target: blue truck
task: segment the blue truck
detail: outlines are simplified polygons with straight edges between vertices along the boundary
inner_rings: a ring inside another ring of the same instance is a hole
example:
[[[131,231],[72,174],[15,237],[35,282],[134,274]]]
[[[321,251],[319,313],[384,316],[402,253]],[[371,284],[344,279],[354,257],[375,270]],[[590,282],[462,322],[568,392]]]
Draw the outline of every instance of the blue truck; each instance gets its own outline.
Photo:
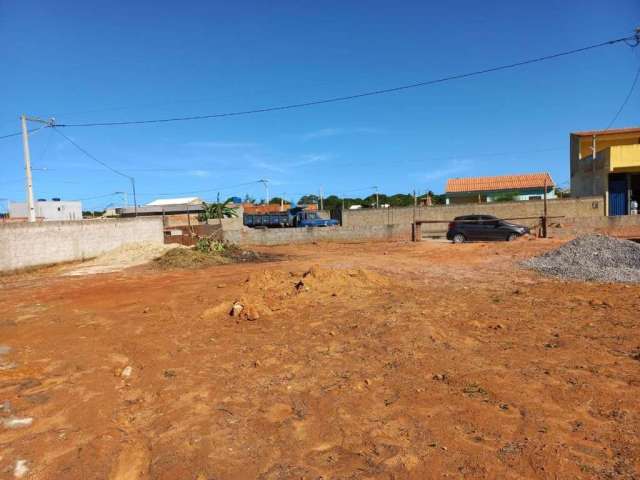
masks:
[[[322,219],[317,212],[311,211],[307,211],[299,207],[294,207],[287,211],[271,213],[257,214],[243,214],[243,224],[248,227],[261,228],[307,227],[318,227],[337,226],[338,222],[333,219]]]

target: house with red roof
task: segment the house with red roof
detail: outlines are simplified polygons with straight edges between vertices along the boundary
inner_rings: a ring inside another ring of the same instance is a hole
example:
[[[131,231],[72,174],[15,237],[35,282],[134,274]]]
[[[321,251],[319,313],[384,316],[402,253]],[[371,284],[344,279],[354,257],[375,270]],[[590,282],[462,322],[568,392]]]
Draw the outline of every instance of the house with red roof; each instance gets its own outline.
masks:
[[[457,178],[448,179],[445,194],[447,204],[479,203],[503,201],[517,201],[540,200],[544,198],[546,192],[547,199],[556,198],[555,191],[555,185],[549,173],[535,173],[511,175]]]

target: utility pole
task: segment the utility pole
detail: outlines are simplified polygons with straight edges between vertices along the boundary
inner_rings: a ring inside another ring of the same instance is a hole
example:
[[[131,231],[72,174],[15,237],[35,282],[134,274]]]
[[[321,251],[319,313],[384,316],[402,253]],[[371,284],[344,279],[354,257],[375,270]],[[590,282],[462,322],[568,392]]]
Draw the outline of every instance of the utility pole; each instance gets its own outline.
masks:
[[[23,113],[20,117],[21,121],[22,137],[26,179],[26,190],[28,217],[29,222],[36,222],[36,212],[34,200],[31,164],[29,142],[29,134],[27,126],[27,121],[31,121],[45,124],[45,126],[52,126],[54,123],[54,119],[45,120],[35,117],[29,117]]]
[[[376,186],[374,186],[376,199],[376,208],[379,208],[379,198],[378,187]]]
[[[412,234],[412,238],[413,242],[418,241],[417,236],[417,227],[416,223],[417,217],[417,200],[416,191],[414,188],[413,193],[413,201],[414,199],[413,206],[413,215]]]
[[[323,195],[322,186],[319,191],[319,198],[320,206],[320,210],[323,210]]]
[[[137,217],[137,199],[136,195],[135,178],[133,177],[129,177],[130,180],[132,185],[132,189],[134,204],[134,217]]]
[[[261,179],[257,181],[259,182],[257,183],[261,183],[264,185],[266,192],[266,204],[269,204],[270,201],[269,192],[268,182],[270,182],[266,179]]]
[[[36,222],[36,215],[34,201],[32,178],[29,143],[26,115],[25,117],[24,113],[21,117],[22,136],[23,144],[24,160],[25,164],[26,182],[27,207],[28,213],[28,222]]]

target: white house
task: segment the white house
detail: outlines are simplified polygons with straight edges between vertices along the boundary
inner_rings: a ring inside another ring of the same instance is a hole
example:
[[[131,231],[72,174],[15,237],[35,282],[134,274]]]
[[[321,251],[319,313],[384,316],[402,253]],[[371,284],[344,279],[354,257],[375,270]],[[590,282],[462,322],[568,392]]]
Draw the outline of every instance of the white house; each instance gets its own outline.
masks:
[[[50,200],[38,200],[35,205],[36,216],[37,220],[52,221],[82,220],[82,203],[79,201],[62,201],[58,199]],[[28,219],[28,209],[26,203],[17,203],[9,202],[9,217],[12,219]]]

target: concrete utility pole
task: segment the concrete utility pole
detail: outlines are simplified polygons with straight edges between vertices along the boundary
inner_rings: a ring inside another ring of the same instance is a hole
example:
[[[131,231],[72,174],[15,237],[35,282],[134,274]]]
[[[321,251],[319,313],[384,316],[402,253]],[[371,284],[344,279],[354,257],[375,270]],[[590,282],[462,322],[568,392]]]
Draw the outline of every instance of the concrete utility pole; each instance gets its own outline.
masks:
[[[34,201],[32,178],[29,143],[26,115],[25,117],[24,113],[21,117],[21,122],[23,146],[24,157],[26,178],[26,187],[28,218],[29,222],[36,222],[36,215]]]
[[[46,126],[52,126],[54,123],[54,119],[45,120],[35,117],[29,117],[23,113],[20,117],[21,121],[22,137],[26,179],[26,191],[28,215],[28,222],[36,222],[36,211],[34,199],[30,153],[29,142],[29,134],[27,126],[27,121],[42,123]]]
[[[319,198],[320,206],[320,210],[323,210],[323,195],[322,186],[319,191]]]
[[[376,186],[374,186],[376,199],[376,208],[379,208],[379,198],[378,187]]]

